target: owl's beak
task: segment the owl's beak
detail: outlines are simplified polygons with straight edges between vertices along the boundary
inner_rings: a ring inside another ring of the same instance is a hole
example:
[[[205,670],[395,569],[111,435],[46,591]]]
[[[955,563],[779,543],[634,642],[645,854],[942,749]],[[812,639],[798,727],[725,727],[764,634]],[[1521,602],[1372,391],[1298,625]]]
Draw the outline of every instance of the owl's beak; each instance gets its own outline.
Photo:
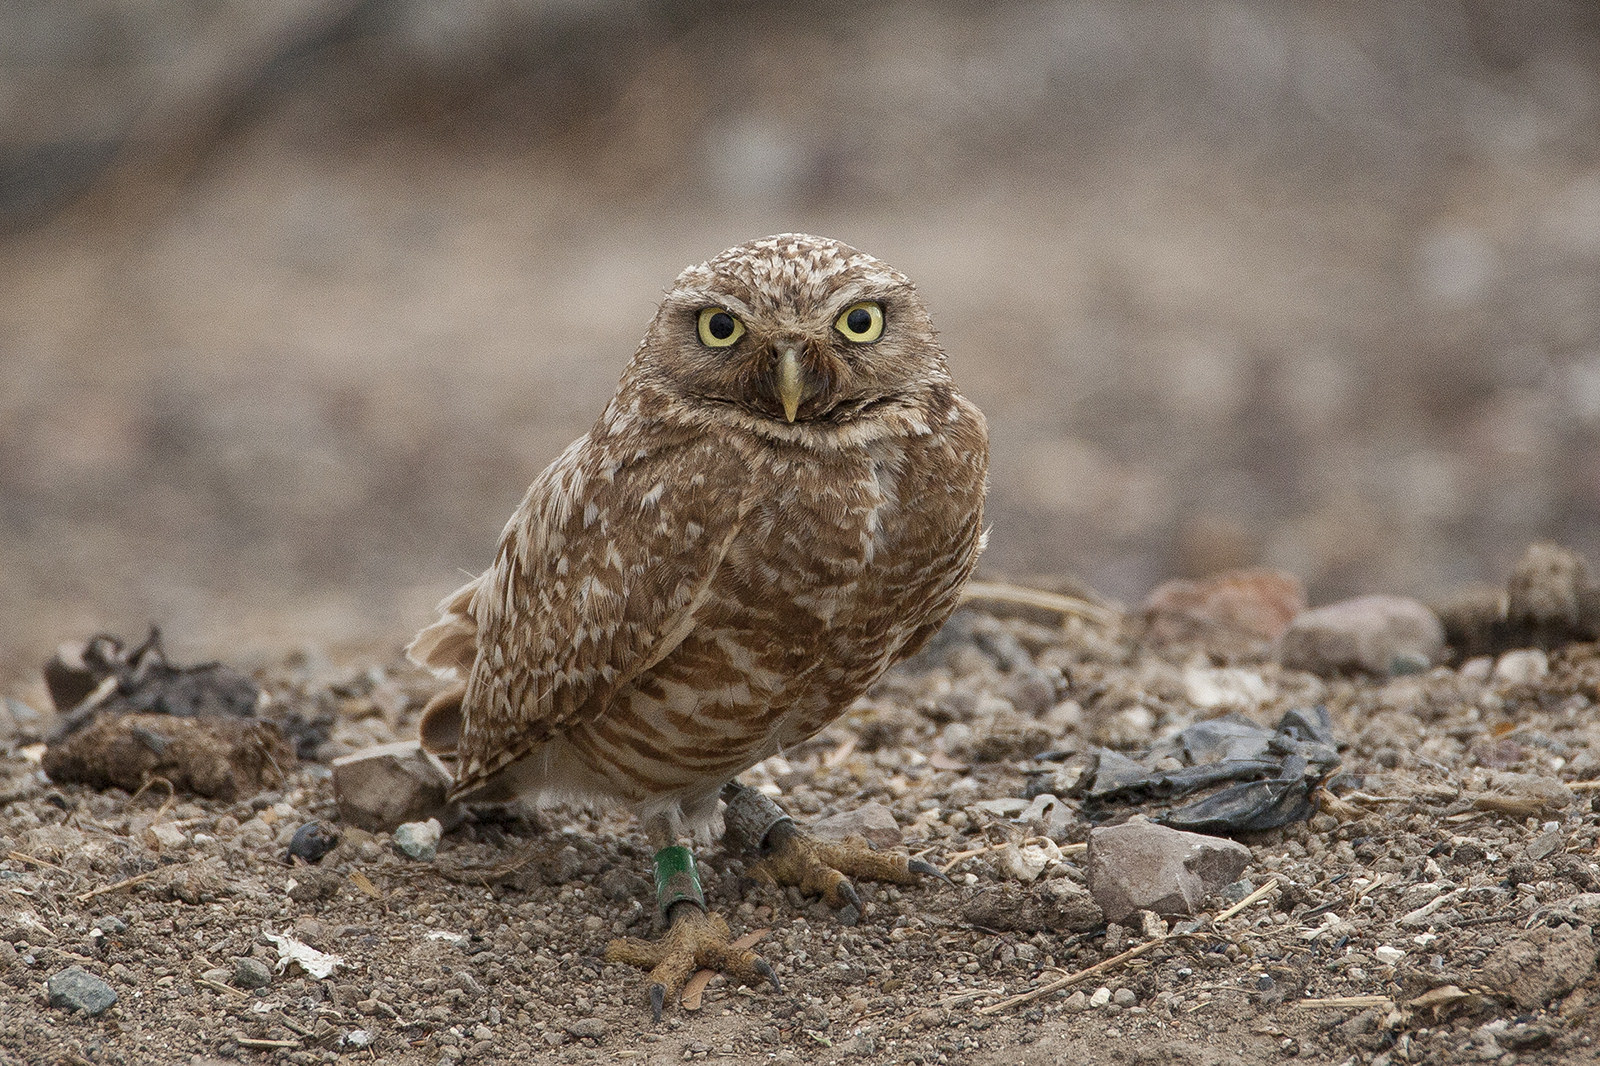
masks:
[[[804,386],[799,360],[797,348],[787,347],[782,350],[778,364],[777,392],[784,409],[785,417],[789,423],[793,423],[803,398]]]

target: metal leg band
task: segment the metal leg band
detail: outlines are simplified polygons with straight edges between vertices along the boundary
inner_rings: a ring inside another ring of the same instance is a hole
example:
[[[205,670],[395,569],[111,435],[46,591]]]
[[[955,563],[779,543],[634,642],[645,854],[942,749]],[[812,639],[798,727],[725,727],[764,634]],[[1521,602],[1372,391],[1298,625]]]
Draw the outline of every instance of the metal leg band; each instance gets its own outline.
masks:
[[[761,854],[770,842],[768,838],[774,828],[784,823],[793,824],[792,820],[774,800],[756,789],[729,782],[722,790],[721,796],[726,804],[724,815],[727,834],[748,853]]]

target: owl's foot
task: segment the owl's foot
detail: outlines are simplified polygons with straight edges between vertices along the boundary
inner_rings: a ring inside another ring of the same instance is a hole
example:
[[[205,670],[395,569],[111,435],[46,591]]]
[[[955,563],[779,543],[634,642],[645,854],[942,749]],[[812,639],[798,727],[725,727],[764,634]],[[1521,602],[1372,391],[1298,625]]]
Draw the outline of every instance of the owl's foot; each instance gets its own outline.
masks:
[[[655,861],[658,903],[669,924],[666,934],[657,942],[635,938],[614,939],[607,947],[605,959],[649,970],[651,1006],[654,1018],[659,1022],[666,1000],[677,995],[695,970],[706,969],[722,973],[748,984],[770,983],[774,991],[782,991],[772,966],[752,950],[733,946],[727,921],[706,909],[692,856],[686,847],[674,846],[658,850]]]
[[[948,878],[933,865],[898,852],[879,852],[859,836],[836,843],[819,840],[801,831],[773,800],[754,789],[730,783],[722,793],[727,805],[726,820],[730,834],[758,856],[750,871],[757,877],[783,886],[795,886],[805,895],[820,896],[829,906],[839,911],[843,923],[851,926],[859,920],[862,902],[850,879],[855,878],[909,885],[928,875],[948,882]]]

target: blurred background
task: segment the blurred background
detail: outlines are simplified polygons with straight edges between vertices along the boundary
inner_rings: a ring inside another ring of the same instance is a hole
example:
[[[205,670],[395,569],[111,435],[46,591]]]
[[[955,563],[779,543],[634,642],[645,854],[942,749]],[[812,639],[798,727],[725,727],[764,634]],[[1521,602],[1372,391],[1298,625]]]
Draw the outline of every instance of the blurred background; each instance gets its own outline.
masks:
[[[598,414],[664,289],[680,269],[748,238],[793,228],[829,234],[883,257],[916,278],[940,327],[958,383],[989,415],[993,439],[991,572],[1070,574],[1110,596],[1135,601],[1161,580],[1253,563],[1304,577],[1314,602],[1371,590],[1430,596],[1501,576],[1531,538],[1556,538],[1600,559],[1600,6],[1560,1],[951,0],[929,4],[402,0],[4,0],[0,24],[0,680],[22,678],[59,640],[162,623],[175,654],[248,660],[307,643],[400,646],[441,596],[483,565],[528,480]]]

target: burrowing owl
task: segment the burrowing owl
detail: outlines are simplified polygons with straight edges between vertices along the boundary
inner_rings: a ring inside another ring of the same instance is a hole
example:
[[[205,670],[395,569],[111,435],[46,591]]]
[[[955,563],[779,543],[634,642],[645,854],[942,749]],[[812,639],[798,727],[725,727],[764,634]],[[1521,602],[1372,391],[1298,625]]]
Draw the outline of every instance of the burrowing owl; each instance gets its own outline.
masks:
[[[488,803],[523,796],[622,802],[640,814],[656,847],[659,902],[670,929],[663,943],[617,942],[612,956],[656,968],[651,991],[656,1007],[697,962],[749,977],[771,971],[751,953],[726,952],[726,926],[706,914],[691,858],[676,838],[713,818],[720,791],[740,771],[815,734],[848,708],[891,664],[915,652],[946,621],[982,548],[987,439],[983,414],[956,391],[924,305],[906,275],[833,239],[786,233],[735,247],[678,275],[598,422],[538,476],[501,536],[493,565],[442,603],[440,617],[408,649],[415,660],[458,679],[431,703],[422,728],[427,746],[459,756],[455,796]],[[836,907],[855,898],[843,874],[909,880],[907,860],[820,850],[752,791],[733,787],[730,818],[767,849],[773,875],[825,894]]]

